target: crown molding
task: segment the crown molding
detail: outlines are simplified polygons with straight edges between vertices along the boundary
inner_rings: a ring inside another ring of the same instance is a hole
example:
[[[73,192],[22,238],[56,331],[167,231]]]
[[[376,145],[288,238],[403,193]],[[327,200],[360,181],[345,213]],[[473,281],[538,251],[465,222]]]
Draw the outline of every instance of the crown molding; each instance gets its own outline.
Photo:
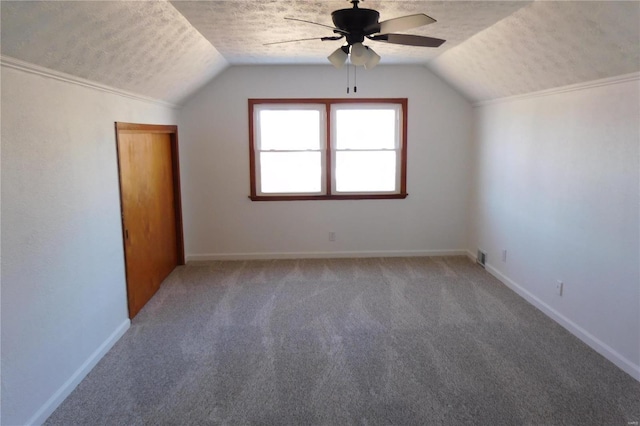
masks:
[[[517,95],[490,100],[474,102],[472,107],[478,107],[500,103],[509,102],[547,96],[564,93],[617,84],[640,80],[640,72],[635,72],[618,76],[601,79],[554,88],[520,95]]]
[[[29,73],[88,88],[136,100],[172,108],[180,108],[180,105],[157,99],[141,95],[102,84],[79,77],[40,66],[11,57],[0,55],[0,66],[10,68]]]

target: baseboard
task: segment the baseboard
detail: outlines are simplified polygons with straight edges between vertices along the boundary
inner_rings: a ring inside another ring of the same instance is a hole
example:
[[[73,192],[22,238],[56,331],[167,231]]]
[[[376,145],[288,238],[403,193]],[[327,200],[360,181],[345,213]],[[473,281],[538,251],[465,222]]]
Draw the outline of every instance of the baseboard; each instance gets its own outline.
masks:
[[[566,329],[571,333],[632,377],[636,380],[640,382],[640,366],[634,364],[609,346],[569,319],[524,288],[507,277],[490,264],[485,265],[486,270],[512,290],[522,297],[541,311]],[[471,257],[471,252],[467,254]]]
[[[474,253],[470,250],[466,250],[465,253],[468,258],[474,263],[478,262],[477,261],[477,254]]]
[[[269,252],[247,253],[222,253],[200,254],[188,254],[186,257],[187,262],[196,261],[229,260],[261,260],[284,259],[336,258],[356,258],[379,257],[422,257],[445,256],[454,256],[467,255],[467,251],[463,249],[456,249],[454,250],[422,250],[382,251],[348,251],[326,252]]]
[[[29,425],[42,425],[46,420],[69,395],[86,376],[113,346],[124,334],[130,328],[130,320],[126,319],[100,346],[49,399],[31,418],[26,424]]]

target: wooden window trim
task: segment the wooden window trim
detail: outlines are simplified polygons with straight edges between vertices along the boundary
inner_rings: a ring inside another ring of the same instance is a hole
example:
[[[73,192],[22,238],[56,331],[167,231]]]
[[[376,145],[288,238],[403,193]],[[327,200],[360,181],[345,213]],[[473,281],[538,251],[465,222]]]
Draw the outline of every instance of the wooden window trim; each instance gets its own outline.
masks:
[[[305,98],[286,98],[264,99],[248,99],[249,137],[250,183],[250,193],[249,198],[253,201],[289,201],[312,200],[368,200],[391,199],[403,199],[407,197],[406,186],[407,164],[407,115],[408,98]],[[256,172],[254,112],[255,106],[265,104],[324,104],[326,109],[326,134],[325,182],[327,194],[319,195],[258,195],[256,185]],[[332,194],[332,173],[331,106],[337,104],[377,104],[399,104],[402,109],[402,126],[400,130],[402,142],[401,154],[400,187],[399,193],[387,194],[374,193],[370,194],[363,193],[357,194]]]

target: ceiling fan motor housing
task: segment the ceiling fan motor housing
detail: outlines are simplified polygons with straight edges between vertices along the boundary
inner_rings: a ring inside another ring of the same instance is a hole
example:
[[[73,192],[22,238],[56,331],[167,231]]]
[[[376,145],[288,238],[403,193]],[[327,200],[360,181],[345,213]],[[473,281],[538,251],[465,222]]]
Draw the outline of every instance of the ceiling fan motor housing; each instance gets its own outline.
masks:
[[[365,35],[369,35],[364,30],[373,27],[379,22],[379,12],[369,9],[362,9],[355,7],[351,9],[343,9],[334,11],[331,15],[335,27],[348,32],[346,38],[349,45],[360,42],[363,42]]]

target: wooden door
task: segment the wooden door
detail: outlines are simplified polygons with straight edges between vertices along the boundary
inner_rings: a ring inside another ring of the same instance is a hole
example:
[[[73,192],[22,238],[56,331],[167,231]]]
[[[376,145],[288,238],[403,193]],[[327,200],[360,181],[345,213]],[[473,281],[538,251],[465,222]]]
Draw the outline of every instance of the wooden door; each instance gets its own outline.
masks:
[[[163,126],[137,125],[126,123],[116,123],[123,231],[129,315],[132,319],[156,292],[162,282],[178,264],[184,264],[184,253],[182,237],[177,140],[177,126]]]

